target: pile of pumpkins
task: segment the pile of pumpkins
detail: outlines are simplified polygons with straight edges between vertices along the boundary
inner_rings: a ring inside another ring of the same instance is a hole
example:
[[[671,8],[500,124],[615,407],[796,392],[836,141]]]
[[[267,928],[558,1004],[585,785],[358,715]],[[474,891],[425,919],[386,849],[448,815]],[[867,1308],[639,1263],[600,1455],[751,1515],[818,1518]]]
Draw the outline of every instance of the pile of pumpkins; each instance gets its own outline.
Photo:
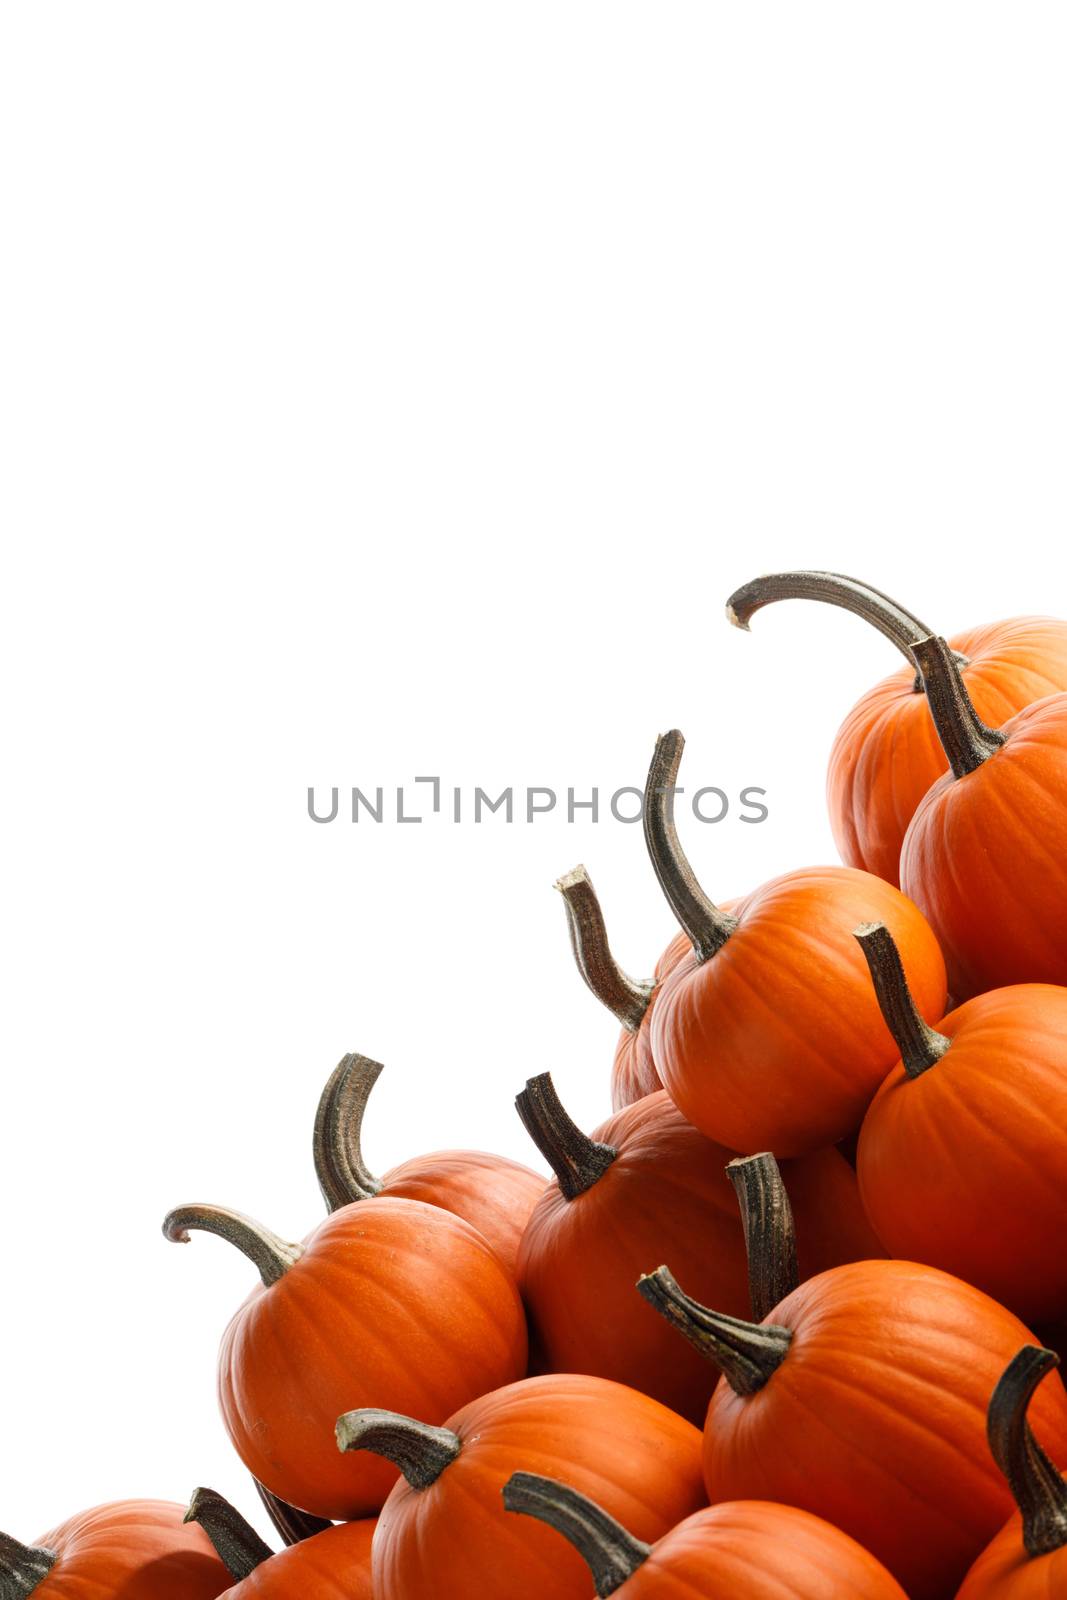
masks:
[[[213,1231],[246,1255],[261,1279],[224,1332],[218,1376],[222,1418],[285,1546],[274,1554],[233,1507],[205,1488],[184,1508],[149,1501],[102,1506],[28,1545],[0,1536],[0,1600],[213,1600],[343,1600],[678,1600],[698,1595],[756,1600],[1035,1600],[1067,1592],[1067,1401],[1055,1347],[1067,1343],[1067,623],[1024,617],[943,640],[880,592],[836,574],[796,572],[756,580],[730,598],[729,617],[741,627],[768,602],[804,597],[852,609],[899,647],[907,665],[863,697],[840,730],[829,766],[829,805],[844,866],[798,869],[722,906],[697,881],[675,828],[672,804],[684,743],[677,731],[658,740],[645,791],[647,853],[681,930],[647,982],[630,979],[613,958],[591,879],[581,867],[559,881],[581,974],[622,1025],[612,1071],[613,1114],[590,1135],[574,1125],[546,1072],[526,1083],[517,1111],[555,1179],[492,1155],[458,1150],[414,1159],[377,1179],[363,1161],[360,1129],[379,1064],[346,1055],[321,1095],[313,1145],[328,1216],[298,1245],[218,1205],[182,1205],[165,1219],[168,1239]]]

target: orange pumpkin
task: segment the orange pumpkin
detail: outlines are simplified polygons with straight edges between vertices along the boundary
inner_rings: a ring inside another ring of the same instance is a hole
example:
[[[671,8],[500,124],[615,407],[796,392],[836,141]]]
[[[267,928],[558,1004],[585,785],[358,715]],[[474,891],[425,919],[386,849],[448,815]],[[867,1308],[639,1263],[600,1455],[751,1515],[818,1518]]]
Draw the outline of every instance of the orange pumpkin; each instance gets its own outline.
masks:
[[[578,1553],[563,1549],[548,1528],[508,1518],[502,1500],[502,1489],[517,1459],[553,1476],[564,1473],[645,1539],[657,1539],[703,1503],[699,1431],[651,1398],[598,1378],[561,1375],[531,1378],[482,1397],[458,1411],[443,1428],[432,1428],[406,1417],[379,1411],[355,1412],[341,1418],[336,1432],[341,1450],[380,1451],[405,1473],[382,1508],[373,1551],[374,1600],[545,1600],[588,1600],[589,1572]]]
[[[230,1438],[249,1471],[276,1496],[319,1517],[353,1521],[377,1512],[397,1474],[378,1457],[343,1460],[331,1446],[335,1417],[351,1403],[378,1398],[441,1420],[476,1394],[523,1374],[527,1353],[525,1324],[517,1289],[495,1251],[473,1227],[438,1207],[398,1198],[370,1198],[331,1214],[301,1245],[288,1244],[254,1221],[220,1208],[196,1204],[174,1210],[163,1224],[166,1237],[183,1243],[195,1229],[216,1233],[241,1249],[258,1268],[262,1281],[236,1313],[223,1337],[219,1369],[219,1401]]]
[[[534,1517],[563,1535],[588,1564],[598,1598],[618,1594],[621,1600],[693,1600],[697,1596],[730,1596],[732,1600],[825,1600],[846,1595],[849,1600],[908,1600],[886,1568],[848,1536],[825,1521],[793,1507],[754,1501],[721,1504],[695,1513],[652,1546],[637,1539],[597,1503],[562,1483],[520,1471],[503,1488],[506,1509]]]
[[[682,850],[673,819],[673,798],[684,741],[676,730],[659,738],[646,785],[644,815],[646,841],[656,874],[692,948],[662,982],[652,1017],[652,1050],[665,1087],[687,1119],[714,1141],[741,1151],[771,1149],[779,1156],[801,1156],[845,1138],[854,1130],[897,1055],[894,1042],[880,1014],[853,931],[858,922],[877,917],[893,930],[922,1015],[935,1020],[943,1013],[946,991],[944,963],[935,938],[920,912],[898,890],[874,876],[847,868],[810,868],[777,878],[738,902],[732,913],[715,906],[702,891]]]
[[[114,1596],[126,1600],[214,1600],[230,1588],[233,1578],[202,1529],[183,1525],[183,1507],[158,1501],[131,1501],[104,1505],[68,1520],[29,1547],[0,1534],[0,1594],[7,1600],[83,1600],[87,1596]]]
[[[371,1549],[376,1522],[372,1519],[338,1525],[299,1541],[275,1556],[240,1514],[220,1496],[210,1490],[200,1489],[195,1492],[186,1520],[201,1524],[231,1574],[234,1586],[225,1591],[225,1600],[333,1600],[373,1600]]]
[[[716,1378],[697,1352],[679,1346],[670,1329],[633,1292],[633,1285],[650,1260],[670,1259],[697,1295],[740,1317],[752,1314],[744,1233],[726,1168],[739,1183],[759,1162],[732,1162],[732,1152],[710,1142],[687,1122],[662,1090],[617,1114],[588,1137],[576,1127],[557,1097],[549,1073],[530,1080],[516,1102],[525,1125],[556,1176],[534,1209],[520,1252],[519,1282],[528,1313],[535,1364],[541,1370],[588,1373],[632,1385],[696,1422],[702,1422]],[[805,1277],[837,1263],[885,1254],[865,1218],[854,1173],[835,1150],[826,1150],[786,1165],[785,1173],[794,1203],[801,1265]]]
[[[858,1151],[858,1178],[864,1205],[878,1235],[892,1255],[938,1265],[991,1294],[1030,1323],[1067,1314],[1067,1264],[1061,1244],[1067,1235],[1067,1184],[1058,1177],[1067,1169],[1067,989],[1041,984],[1018,985],[981,995],[964,1004],[932,1029],[917,1013],[892,937],[881,924],[857,930],[886,1022],[902,1055],[870,1107],[862,1127]]]
[[[916,811],[905,837],[901,860],[902,885],[924,911],[942,943],[952,991],[958,1002],[992,988],[1023,982],[1067,983],[1067,694],[1051,695],[1018,713],[998,729],[987,727],[977,714],[949,648],[943,640],[929,639],[913,646],[922,672],[930,714],[949,760],[950,771],[931,788]]]
[[[1062,1600],[1067,1594],[1067,1484],[1029,1427],[1028,1414],[1034,1393],[1044,1377],[1057,1365],[1057,1357],[1049,1350],[1029,1345],[1018,1352],[993,1392],[988,1415],[988,1438],[993,1455],[1008,1483],[1019,1509],[970,1569],[956,1600]]]
[[[362,1124],[368,1100],[383,1066],[364,1056],[347,1053],[333,1073],[322,1094],[316,1118],[314,1142],[315,1163],[321,1190],[330,1210],[374,1196],[406,1198],[441,1207],[474,1226],[496,1250],[510,1271],[514,1272],[520,1239],[529,1215],[544,1186],[544,1179],[527,1167],[501,1156],[474,1150],[447,1150],[408,1159],[378,1179],[368,1170],[362,1155]]]
[[[835,840],[843,860],[898,885],[903,838],[914,812],[932,784],[948,769],[944,753],[930,725],[912,648],[932,631],[904,608],[868,586],[838,574],[801,571],[770,575],[744,585],[729,598],[726,615],[747,632],[750,618],[762,607],[780,599],[803,598],[828,602],[862,616],[896,645],[908,664],[864,695],[845,720],[833,743],[827,781],[829,812]],[[997,725],[1047,694],[1067,690],[1067,623],[1044,617],[1019,617],[966,630],[950,639],[981,717]]]

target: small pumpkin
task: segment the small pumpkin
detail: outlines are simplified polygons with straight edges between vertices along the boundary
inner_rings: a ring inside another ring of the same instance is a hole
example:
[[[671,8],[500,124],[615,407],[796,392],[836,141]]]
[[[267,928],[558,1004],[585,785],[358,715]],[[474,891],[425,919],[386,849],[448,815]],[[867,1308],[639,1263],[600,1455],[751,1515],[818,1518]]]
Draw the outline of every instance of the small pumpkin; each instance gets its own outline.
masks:
[[[378,1397],[442,1420],[466,1400],[525,1372],[527,1344],[524,1318],[515,1283],[492,1247],[471,1225],[435,1206],[398,1198],[374,1197],[334,1212],[298,1246],[238,1213],[207,1205],[182,1206],[168,1215],[163,1230],[170,1240],[187,1243],[191,1229],[216,1233],[242,1251],[260,1271],[261,1282],[235,1314],[222,1339],[219,1369],[219,1399],[227,1432],[246,1467],[273,1495],[318,1517],[353,1521],[376,1513],[397,1476],[387,1462],[369,1455],[352,1462],[339,1458],[330,1441],[337,1414],[353,1403]]]
[[[924,679],[928,709],[949,760],[950,771],[933,785],[917,809],[905,836],[901,859],[901,884],[926,914],[943,947],[953,996],[960,1002],[986,990],[1026,981],[1067,985],[1067,694],[1053,694],[1026,708],[996,729],[979,718],[947,642],[930,638],[912,647]]]
[[[544,1186],[544,1179],[526,1166],[498,1155],[474,1150],[446,1150],[410,1158],[378,1179],[369,1171],[362,1154],[363,1120],[369,1097],[384,1067],[362,1054],[345,1054],[327,1083],[317,1110],[314,1139],[314,1159],[320,1187],[330,1211],[375,1196],[404,1198],[438,1206],[472,1224],[490,1243],[513,1273],[520,1240],[530,1213]]]
[[[563,1535],[588,1564],[598,1598],[618,1594],[621,1600],[692,1600],[696,1596],[730,1596],[732,1600],[825,1600],[832,1595],[857,1600],[908,1600],[886,1568],[846,1534],[825,1521],[793,1507],[755,1501],[720,1504],[693,1514],[652,1546],[636,1538],[597,1503],[566,1485],[532,1473],[518,1472],[504,1485],[504,1504],[509,1511],[532,1516]]]
[[[894,1042],[880,1014],[853,931],[859,921],[877,917],[893,930],[922,1016],[935,1020],[943,1013],[946,994],[945,967],[937,942],[920,911],[895,888],[870,874],[840,867],[810,868],[780,876],[739,901],[730,913],[713,904],[698,884],[677,837],[672,802],[685,740],[676,730],[659,738],[645,789],[644,833],[654,871],[692,948],[661,984],[652,1018],[652,1050],[665,1087],[686,1118],[717,1143],[742,1151],[769,1149],[779,1156],[801,1156],[844,1139],[854,1130],[897,1055]]]
[[[740,587],[727,602],[728,619],[747,632],[751,617],[762,607],[780,600],[798,598],[821,601],[852,611],[873,625],[898,648],[908,664],[864,695],[849,714],[834,740],[827,777],[828,805],[835,840],[844,862],[898,885],[903,838],[916,809],[933,783],[947,770],[947,761],[929,721],[913,651],[913,645],[930,636],[931,630],[905,608],[869,586],[836,573],[797,571],[764,576]],[[996,725],[1048,694],[1067,690],[1067,623],[1047,617],[1025,616],[973,628],[953,636],[950,642],[980,715]]]
[[[612,1108],[616,1112],[663,1088],[653,1057],[651,1045],[651,1019],[657,991],[669,971],[684,957],[690,948],[684,933],[677,934],[657,963],[653,981],[632,980],[618,965],[611,951],[602,909],[586,868],[580,865],[555,884],[564,900],[576,965],[590,990],[622,1025],[613,1062],[611,1084]]]
[[[918,1014],[892,937],[882,924],[870,924],[857,930],[883,1014],[902,1054],[868,1110],[861,1131],[857,1157],[860,1192],[873,1226],[890,1254],[944,1268],[989,1293],[1031,1324],[1067,1314],[1067,1263],[1061,1243],[1067,1235],[1067,1184],[1058,1177],[1067,1169],[1067,988],[1025,983],[976,996],[932,1028]]]
[[[1067,1594],[1067,1484],[1029,1427],[1028,1414],[1038,1384],[1059,1364],[1053,1351],[1029,1345],[1017,1352],[993,1392],[988,1413],[988,1437],[992,1454],[1009,1485],[1018,1510],[974,1564],[959,1591],[957,1600],[1062,1600]]]
[[[633,1285],[650,1260],[670,1258],[695,1293],[739,1317],[752,1314],[745,1238],[732,1183],[759,1185],[764,1158],[741,1161],[690,1126],[663,1090],[635,1103],[586,1136],[568,1116],[547,1073],[531,1079],[516,1103],[525,1126],[556,1175],[533,1210],[519,1256],[519,1284],[528,1313],[535,1364],[541,1370],[586,1373],[630,1384],[696,1422],[702,1422],[717,1375],[696,1351],[679,1346],[670,1329],[633,1292]],[[884,1253],[863,1212],[854,1172],[835,1150],[825,1150],[785,1166],[796,1218],[801,1270],[806,1277],[829,1266]]]
[[[904,1261],[878,1260],[839,1266],[793,1289],[759,1325],[722,1315],[690,1299],[665,1267],[643,1279],[639,1290],[722,1371],[705,1423],[704,1479],[711,1502],[756,1499],[795,1505],[829,1521],[856,1539],[891,1571],[913,1600],[939,1600],[951,1593],[1012,1508],[1010,1496],[985,1447],[985,1414],[989,1395],[1011,1353],[1032,1337],[1018,1318],[980,1291],[937,1269]],[[1067,1453],[1067,1395],[1058,1379],[1040,1397],[1039,1426],[1054,1452]]]
[[[232,1587],[225,1590],[225,1600],[322,1600],[373,1600],[371,1553],[375,1519],[339,1524],[294,1543],[276,1556],[240,1514],[223,1497],[208,1489],[196,1490],[185,1519],[202,1527],[231,1575]]]
[[[570,1374],[529,1378],[469,1403],[439,1429],[386,1411],[364,1410],[341,1417],[336,1428],[340,1449],[380,1452],[405,1474],[385,1503],[376,1532],[373,1555],[375,1600],[544,1600],[588,1600],[589,1573],[578,1552],[562,1550],[551,1531],[534,1523],[517,1523],[505,1513],[501,1491],[517,1459],[555,1477],[562,1473],[645,1539],[656,1539],[704,1503],[698,1430],[657,1402],[626,1387],[600,1379]]]
[[[233,1578],[201,1528],[185,1526],[183,1507],[159,1501],[129,1501],[103,1505],[68,1520],[28,1547],[0,1533],[0,1598],[13,1600],[83,1600],[84,1595],[121,1596],[121,1600],[215,1600],[229,1588]]]

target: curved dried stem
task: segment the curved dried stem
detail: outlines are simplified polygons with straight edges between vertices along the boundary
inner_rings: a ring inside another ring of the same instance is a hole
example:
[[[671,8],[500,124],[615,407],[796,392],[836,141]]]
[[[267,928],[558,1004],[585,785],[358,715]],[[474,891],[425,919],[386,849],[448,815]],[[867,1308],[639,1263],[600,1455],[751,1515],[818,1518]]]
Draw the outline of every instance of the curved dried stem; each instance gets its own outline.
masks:
[[[222,1496],[213,1490],[201,1487],[195,1491],[184,1519],[185,1523],[197,1523],[203,1528],[223,1563],[236,1581],[242,1581],[274,1554],[239,1512]]]
[[[534,1517],[559,1532],[584,1559],[592,1575],[596,1597],[605,1600],[633,1575],[651,1554],[651,1547],[638,1540],[597,1504],[574,1489],[550,1478],[524,1472],[515,1472],[504,1486],[502,1493],[506,1510]]]
[[[56,1553],[44,1548],[27,1546],[7,1535],[0,1534],[0,1600],[27,1600],[48,1576],[57,1561]]]
[[[169,1213],[163,1224],[164,1236],[173,1243],[189,1243],[191,1230],[213,1233],[239,1249],[258,1268],[265,1287],[270,1287],[279,1281],[303,1255],[302,1245],[288,1243],[254,1220],[229,1209],[205,1204],[190,1204],[176,1209]]]
[[[752,1316],[755,1321],[762,1322],[800,1283],[793,1213],[777,1161],[771,1152],[764,1153],[731,1161],[726,1169],[738,1199],[746,1243]]]
[[[785,1359],[792,1341],[792,1330],[782,1326],[747,1322],[712,1311],[687,1296],[665,1266],[641,1278],[636,1286],[643,1297],[703,1355],[717,1366],[736,1393],[743,1397],[754,1395],[767,1384]]]
[[[621,969],[611,952],[602,910],[590,878],[584,866],[580,865],[557,881],[556,886],[564,900],[573,950],[579,971],[592,993],[631,1032],[637,1031],[648,1009],[655,986],[653,982],[633,980]]]
[[[363,1055],[349,1053],[342,1058],[324,1088],[316,1113],[313,1142],[314,1165],[323,1197],[331,1212],[380,1192],[382,1183],[368,1170],[362,1154],[362,1125],[369,1097],[383,1069],[383,1065]]]
[[[609,1145],[591,1139],[572,1120],[560,1101],[549,1072],[528,1079],[525,1089],[516,1098],[516,1108],[527,1132],[556,1175],[561,1192],[567,1201],[573,1201],[595,1184],[617,1158],[618,1151]]]
[[[1028,1412],[1032,1397],[1043,1378],[1059,1364],[1056,1354],[1039,1346],[1026,1346],[1015,1356],[997,1384],[988,1408],[987,1433],[993,1457],[1007,1480],[1022,1516],[1024,1546],[1032,1557],[1048,1554],[1067,1546],[1067,1483],[1038,1443],[1029,1425]]]
[[[462,1441],[448,1429],[435,1427],[393,1412],[368,1408],[350,1412],[339,1418],[336,1427],[337,1446],[341,1452],[368,1450],[393,1462],[414,1490],[428,1489],[460,1453]]]
[[[853,932],[865,956],[883,1018],[900,1052],[902,1063],[908,1078],[916,1078],[940,1060],[951,1046],[951,1040],[928,1025],[919,1012],[909,988],[899,951],[887,927],[881,923],[864,923]]]
[[[681,845],[674,820],[674,795],[685,740],[679,730],[674,730],[658,738],[649,771],[644,796],[644,831],[647,849],[659,882],[680,926],[690,940],[698,960],[702,962],[715,955],[738,926],[738,918],[717,908],[699,885]]]
[[[929,637],[913,645],[913,654],[921,674],[933,722],[954,776],[959,779],[975,770],[1005,743],[1004,735],[1000,731],[990,728],[979,718],[964,684],[957,662],[945,639]]]
[[[291,1546],[330,1529],[334,1523],[301,1511],[274,1495],[257,1479],[252,1478],[260,1499],[274,1527],[287,1546]]]

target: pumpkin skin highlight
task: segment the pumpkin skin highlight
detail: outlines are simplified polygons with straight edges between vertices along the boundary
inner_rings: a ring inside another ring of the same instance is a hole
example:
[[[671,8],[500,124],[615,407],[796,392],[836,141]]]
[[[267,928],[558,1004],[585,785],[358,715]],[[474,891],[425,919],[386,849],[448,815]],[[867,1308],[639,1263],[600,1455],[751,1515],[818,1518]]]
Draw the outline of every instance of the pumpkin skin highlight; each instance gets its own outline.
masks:
[[[116,1596],[118,1600],[215,1600],[231,1587],[234,1581],[201,1528],[183,1525],[184,1507],[157,1501],[130,1501],[103,1505],[70,1519],[34,1543],[59,1557],[50,1573],[33,1590],[34,1600],[77,1600],[96,1595]]]
[[[372,1541],[376,1523],[372,1518],[336,1526],[290,1547],[254,1569],[248,1576],[226,1591],[225,1600],[312,1600],[374,1600],[372,1577]]]
[[[765,1322],[791,1330],[792,1341],[778,1369],[756,1393],[742,1398],[723,1379],[712,1398],[705,1429],[705,1479],[710,1500],[771,1499],[798,1506],[839,1526],[885,1564],[914,1600],[939,1600],[954,1592],[967,1570],[1012,1510],[1012,1498],[985,1445],[985,1410],[1006,1361],[1034,1338],[1015,1316],[980,1292],[943,1272],[908,1262],[884,1261],[842,1266],[802,1285],[778,1305]],[[1055,1375],[1033,1402],[1034,1426],[1054,1456],[1067,1456],[1067,1394]]]
[[[429,1488],[414,1491],[403,1479],[393,1490],[381,1515],[373,1552],[375,1600],[545,1600],[589,1600],[590,1574],[582,1558],[547,1527],[506,1513],[501,1493],[517,1461],[545,1475],[563,1476],[643,1538],[654,1541],[704,1503],[699,1431],[658,1403],[627,1388],[595,1378],[563,1375],[528,1379],[473,1402],[445,1424],[462,1439],[462,1451]]]

